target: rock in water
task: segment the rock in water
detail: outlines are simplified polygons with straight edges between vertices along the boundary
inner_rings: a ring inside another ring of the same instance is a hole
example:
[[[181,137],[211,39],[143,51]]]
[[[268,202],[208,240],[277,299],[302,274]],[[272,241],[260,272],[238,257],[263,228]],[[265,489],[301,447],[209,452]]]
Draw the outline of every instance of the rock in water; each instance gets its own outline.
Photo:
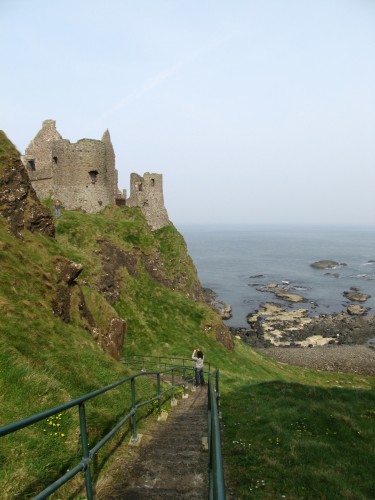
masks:
[[[312,267],[318,269],[334,269],[338,267],[344,266],[347,264],[337,262],[332,260],[320,260],[309,265]]]

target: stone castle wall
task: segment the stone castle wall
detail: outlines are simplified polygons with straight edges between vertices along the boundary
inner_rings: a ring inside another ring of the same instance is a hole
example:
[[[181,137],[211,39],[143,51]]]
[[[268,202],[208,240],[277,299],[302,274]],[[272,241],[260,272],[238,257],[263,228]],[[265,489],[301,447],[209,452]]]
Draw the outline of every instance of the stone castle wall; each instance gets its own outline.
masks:
[[[117,189],[117,176],[114,168],[107,168],[106,145],[100,140],[80,139],[77,143],[73,144],[66,140],[55,141],[52,146],[52,157],[53,165],[52,182],[54,189],[54,197],[60,199],[65,209],[80,209],[88,213],[96,213],[106,206],[114,202]]]
[[[148,173],[148,172],[143,175],[143,177],[135,173],[131,173],[130,186],[130,196],[127,201],[127,205],[140,207],[146,219],[153,230],[159,229],[165,226],[169,223],[168,215],[164,205],[162,179],[162,174]]]
[[[102,140],[82,139],[75,143],[66,140],[57,132],[54,120],[44,120],[41,129],[26,150],[23,160],[33,186],[39,198],[44,199],[51,198],[60,200],[65,209],[80,209],[89,213],[96,213],[109,204],[114,203],[118,194],[118,175],[115,165],[115,156],[108,129],[104,134]]]
[[[115,167],[115,155],[108,129],[103,135],[102,140],[82,139],[76,143],[72,143],[62,137],[56,129],[55,120],[44,120],[41,129],[26,150],[23,160],[32,184],[39,199],[59,199],[65,209],[71,210],[80,209],[88,213],[96,213],[106,206],[115,203],[135,207],[140,207],[151,228],[155,230],[169,224],[168,214],[164,206],[162,179],[162,174],[145,173],[143,177],[135,173],[131,174],[130,198],[126,201],[126,195],[121,194],[118,189],[118,173]]]

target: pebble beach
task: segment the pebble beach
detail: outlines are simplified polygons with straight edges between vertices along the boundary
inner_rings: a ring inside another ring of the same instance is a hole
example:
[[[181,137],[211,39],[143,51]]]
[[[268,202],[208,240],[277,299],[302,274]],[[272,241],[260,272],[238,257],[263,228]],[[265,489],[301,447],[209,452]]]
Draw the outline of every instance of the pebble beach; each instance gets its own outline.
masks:
[[[282,363],[298,366],[319,371],[342,372],[375,376],[375,349],[365,345],[328,345],[324,346],[309,348],[283,348],[277,347],[261,348],[255,349],[260,353]]]

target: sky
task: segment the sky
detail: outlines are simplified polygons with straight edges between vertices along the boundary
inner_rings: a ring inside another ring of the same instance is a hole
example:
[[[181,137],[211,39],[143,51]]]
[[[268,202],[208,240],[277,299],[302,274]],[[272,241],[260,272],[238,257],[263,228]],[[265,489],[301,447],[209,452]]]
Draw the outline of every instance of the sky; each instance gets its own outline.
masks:
[[[174,225],[199,224],[280,224],[375,225],[375,0],[0,0],[0,48],[2,69],[0,80],[0,126],[22,154],[40,129],[44,119],[53,119],[60,134],[73,143],[82,138],[101,139],[103,132],[109,130],[115,150],[120,189],[129,189],[130,172],[163,174],[164,202]]]

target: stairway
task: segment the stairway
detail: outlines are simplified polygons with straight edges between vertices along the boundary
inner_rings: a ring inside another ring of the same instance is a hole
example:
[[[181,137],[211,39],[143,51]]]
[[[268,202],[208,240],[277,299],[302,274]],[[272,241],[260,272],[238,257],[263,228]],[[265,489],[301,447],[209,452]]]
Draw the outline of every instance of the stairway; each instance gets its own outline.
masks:
[[[195,392],[189,392],[188,399],[179,399],[177,406],[172,407],[166,420],[158,422],[156,429],[148,436],[142,440],[134,460],[125,470],[119,471],[116,490],[104,499],[109,500],[180,499],[208,499],[208,455],[202,443],[207,436],[207,386],[197,388]]]

